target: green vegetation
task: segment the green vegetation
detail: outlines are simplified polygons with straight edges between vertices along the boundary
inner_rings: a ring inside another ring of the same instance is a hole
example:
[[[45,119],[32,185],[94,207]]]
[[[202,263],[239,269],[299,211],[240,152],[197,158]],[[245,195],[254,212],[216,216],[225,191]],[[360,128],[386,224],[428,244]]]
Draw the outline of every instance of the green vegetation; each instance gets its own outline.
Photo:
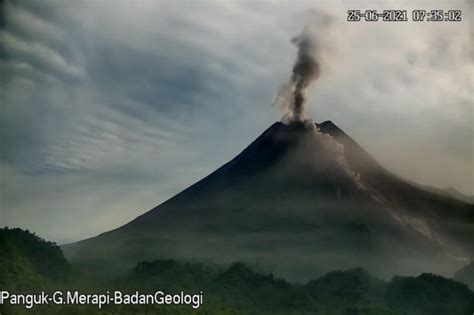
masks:
[[[184,291],[192,295],[204,291],[204,304],[195,311],[191,306],[133,305],[107,305],[99,309],[94,305],[70,306],[51,305],[37,306],[31,312],[22,306],[1,305],[0,313],[11,314],[188,314],[323,314],[345,315],[356,314],[373,315],[472,314],[474,310],[474,293],[464,284],[435,275],[423,274],[417,277],[394,277],[389,283],[377,279],[361,268],[331,272],[305,284],[290,283],[273,275],[257,272],[244,263],[237,262],[230,266],[221,266],[208,263],[184,262],[168,259],[137,263],[134,269],[119,277],[99,277],[90,271],[69,265],[56,244],[41,239],[35,235],[19,229],[0,229],[0,290],[35,293],[45,290],[51,292],[58,290],[76,290],[86,293],[104,293],[110,291],[153,293],[160,290],[170,294]],[[105,271],[108,266],[101,266]]]
[[[407,312],[408,310],[412,314],[430,314],[434,315],[453,314],[470,314],[474,313],[474,295],[472,291],[468,290],[466,285],[443,277],[431,274],[423,274],[418,277],[394,277],[391,282],[387,285],[385,300],[392,308]]]
[[[54,243],[43,240],[34,234],[17,228],[12,229],[4,228],[0,230],[0,288],[4,289],[26,291],[36,288],[45,287],[46,283],[62,281],[69,275],[70,267],[60,248]]]

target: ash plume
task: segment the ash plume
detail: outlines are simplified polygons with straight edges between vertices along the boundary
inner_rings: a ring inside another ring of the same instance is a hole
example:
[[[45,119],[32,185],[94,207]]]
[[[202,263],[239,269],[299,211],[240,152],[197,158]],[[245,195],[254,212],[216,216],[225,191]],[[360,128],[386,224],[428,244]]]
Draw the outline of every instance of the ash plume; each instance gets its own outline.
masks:
[[[291,81],[294,87],[293,96],[293,103],[290,109],[292,110],[293,120],[301,121],[304,116],[304,108],[306,100],[305,90],[310,84],[310,83],[318,78],[320,74],[320,67],[319,62],[316,57],[317,46],[313,40],[308,34],[307,32],[303,32],[301,35],[292,39],[292,43],[297,46],[298,49],[297,58],[293,67]]]
[[[303,121],[305,114],[306,90],[314,81],[318,79],[321,73],[321,66],[326,56],[333,50],[332,35],[330,31],[333,26],[333,18],[327,14],[317,11],[311,11],[309,21],[300,34],[290,40],[297,48],[297,55],[289,82],[281,86],[273,102],[284,110],[284,114],[282,121],[287,123],[293,121]]]

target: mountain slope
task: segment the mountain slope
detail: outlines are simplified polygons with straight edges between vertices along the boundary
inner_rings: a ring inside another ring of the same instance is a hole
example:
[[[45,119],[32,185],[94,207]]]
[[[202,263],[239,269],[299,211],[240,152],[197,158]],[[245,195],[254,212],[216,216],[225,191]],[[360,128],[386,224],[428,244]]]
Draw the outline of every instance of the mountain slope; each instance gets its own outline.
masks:
[[[474,289],[474,262],[469,262],[471,263],[460,270],[456,272],[453,278],[454,280],[467,284],[473,291]]]
[[[344,144],[346,159],[353,170],[360,173],[361,179],[377,200],[381,202],[394,217],[403,224],[408,226],[444,247],[449,253],[465,263],[470,261],[474,251],[474,245],[471,240],[474,239],[474,206],[464,201],[423,189],[404,180],[382,168],[375,160],[352,139],[331,122],[327,121],[319,125],[321,131],[332,135],[340,142]]]
[[[140,260],[171,257],[182,259],[206,260],[218,263],[228,263],[239,260],[248,261],[292,280],[306,280],[331,270],[362,266],[374,273],[386,277],[396,274],[414,274],[426,271],[448,274],[457,269],[473,256],[472,239],[474,235],[474,211],[472,205],[428,192],[409,184],[385,170],[353,140],[330,121],[315,125],[308,123],[275,123],[235,158],[205,178],[153,209],[120,228],[74,244],[63,246],[65,252],[74,262],[112,261],[123,266],[131,266]]]

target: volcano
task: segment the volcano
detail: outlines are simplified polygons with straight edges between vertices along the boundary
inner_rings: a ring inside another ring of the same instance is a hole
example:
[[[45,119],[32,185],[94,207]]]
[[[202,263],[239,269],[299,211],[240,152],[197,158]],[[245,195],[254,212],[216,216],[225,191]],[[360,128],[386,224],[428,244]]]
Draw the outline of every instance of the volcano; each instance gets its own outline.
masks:
[[[63,246],[64,253],[75,263],[84,264],[106,263],[111,268],[127,268],[142,260],[170,258],[226,264],[238,261],[247,262],[286,278],[299,281],[311,279],[331,270],[362,267],[379,276],[412,275],[427,271],[448,276],[474,259],[474,205],[423,189],[387,171],[350,137],[330,121],[317,124],[307,121],[284,124],[277,121],[235,158],[195,184],[120,228],[101,234],[96,237]]]

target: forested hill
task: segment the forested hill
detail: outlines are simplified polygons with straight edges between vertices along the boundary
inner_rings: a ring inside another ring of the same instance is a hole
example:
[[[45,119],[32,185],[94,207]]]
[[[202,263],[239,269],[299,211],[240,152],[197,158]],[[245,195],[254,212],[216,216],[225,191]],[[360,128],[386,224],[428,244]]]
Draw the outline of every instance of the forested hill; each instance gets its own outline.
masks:
[[[34,289],[40,287],[44,287],[46,282],[53,281],[59,281],[68,275],[70,267],[59,246],[52,242],[47,241],[28,231],[17,228],[2,228],[0,231],[0,289],[23,290]]]
[[[166,305],[106,305],[100,309],[93,305],[54,305],[36,306],[31,311],[20,305],[0,305],[0,313],[5,314],[142,314],[191,314],[320,314],[343,315],[352,314],[379,315],[383,314],[392,315],[455,315],[474,314],[474,293],[464,284],[439,276],[426,273],[416,277],[395,277],[389,282],[378,279],[362,268],[330,272],[306,283],[293,283],[240,262],[229,265],[221,265],[210,263],[177,261],[169,259],[138,262],[134,268],[115,278],[104,277],[83,266],[68,263],[58,246],[24,230],[3,228],[0,232],[0,289],[18,293],[37,293],[43,290],[49,293],[68,290],[101,294],[110,291],[153,293],[159,290],[172,294],[182,291],[193,294],[203,291],[204,303],[197,311],[189,305],[176,306]],[[102,264],[102,270],[107,270],[108,264]]]

